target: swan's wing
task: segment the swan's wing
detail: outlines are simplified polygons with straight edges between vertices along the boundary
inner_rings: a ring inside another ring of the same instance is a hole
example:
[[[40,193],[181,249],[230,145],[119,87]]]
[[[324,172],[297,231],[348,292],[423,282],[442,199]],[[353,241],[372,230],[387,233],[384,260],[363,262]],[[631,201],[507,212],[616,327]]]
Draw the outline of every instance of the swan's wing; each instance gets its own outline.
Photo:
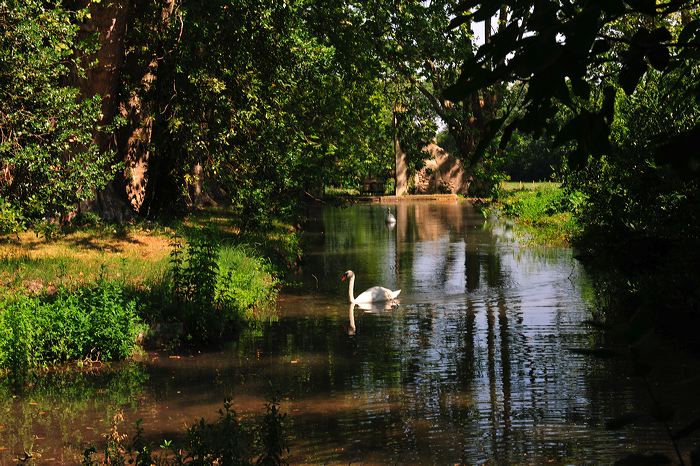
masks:
[[[401,290],[400,289],[395,291],[390,291],[391,297],[391,299],[395,299],[400,294]]]
[[[392,300],[396,296],[394,296],[392,291],[386,288],[379,286],[374,287],[370,288],[359,295],[355,299],[355,303],[362,303],[379,302]]]

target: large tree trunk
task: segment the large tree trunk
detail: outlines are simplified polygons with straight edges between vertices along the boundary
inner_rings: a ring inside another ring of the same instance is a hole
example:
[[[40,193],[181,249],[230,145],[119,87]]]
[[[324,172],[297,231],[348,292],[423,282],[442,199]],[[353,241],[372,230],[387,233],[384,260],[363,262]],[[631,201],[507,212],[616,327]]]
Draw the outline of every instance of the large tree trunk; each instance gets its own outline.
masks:
[[[394,141],[395,163],[395,195],[398,196],[406,195],[408,192],[408,169],[405,151],[402,149],[400,141],[398,129],[397,111],[395,108],[393,121],[394,127]]]
[[[100,46],[96,53],[97,65],[87,70],[85,79],[80,82],[81,92],[88,97],[102,95],[102,124],[111,124],[118,106],[118,96],[121,71],[124,59],[124,45],[131,0],[110,0],[100,3],[90,2],[90,18],[82,27],[84,35],[97,33]],[[89,207],[99,211],[104,218],[110,221],[122,222],[129,213],[123,187],[123,174],[118,173],[114,180],[96,195],[96,201]],[[97,133],[95,139],[101,151],[105,152],[116,149],[114,134]]]
[[[145,8],[146,16],[152,11],[147,3],[133,0],[109,0],[90,4],[91,19],[83,26],[84,34],[97,33],[100,47],[95,57],[98,62],[97,66],[89,70],[85,79],[81,81],[81,89],[85,96],[101,95],[103,99],[102,111],[103,115],[102,123],[110,124],[117,112],[127,121],[126,126],[121,128],[117,134],[101,134],[96,136],[96,141],[102,151],[115,150],[116,160],[124,162],[124,170],[117,173],[113,181],[96,194],[96,199],[88,208],[98,211],[102,217],[109,221],[122,222],[134,213],[147,213],[150,192],[156,183],[151,175],[153,171],[150,149],[154,132],[154,115],[158,106],[157,97],[143,98],[155,85],[159,63],[159,58],[163,57],[163,46],[156,44],[152,49],[151,59],[131,66],[138,66],[140,70],[129,70],[133,85],[128,96],[122,96],[121,101],[119,93],[122,88],[128,22],[143,13],[138,8]],[[162,0],[159,17],[139,17],[139,21],[154,21],[156,29],[161,32],[168,26],[175,6],[175,0]]]
[[[137,63],[132,65],[142,67],[131,72],[136,76],[140,76],[138,83],[120,107],[121,114],[128,122],[120,141],[120,149],[126,166],[125,181],[126,195],[133,210],[143,215],[150,215],[152,211],[154,192],[158,186],[164,184],[158,179],[168,174],[159,173],[159,164],[149,149],[154,137],[154,124],[156,111],[159,107],[159,98],[162,92],[153,92],[153,87],[160,85],[157,81],[160,62],[165,55],[164,46],[160,40],[151,48],[152,54],[146,63]],[[138,4],[146,9],[146,12],[135,12],[134,16],[146,21],[155,21],[154,30],[161,36],[169,26],[175,6],[175,0],[162,0],[159,18],[140,18],[149,13],[148,5]]]

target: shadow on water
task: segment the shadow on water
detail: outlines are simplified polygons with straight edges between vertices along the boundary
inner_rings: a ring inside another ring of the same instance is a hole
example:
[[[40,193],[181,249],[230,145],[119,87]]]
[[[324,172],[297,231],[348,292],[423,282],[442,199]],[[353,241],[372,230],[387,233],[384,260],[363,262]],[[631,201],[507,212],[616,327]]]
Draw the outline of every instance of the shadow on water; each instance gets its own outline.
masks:
[[[231,395],[239,415],[260,416],[269,393],[281,394],[281,411],[286,412],[292,463],[530,463],[611,463],[631,453],[656,454],[678,461],[668,431],[679,433],[700,416],[696,399],[698,364],[667,348],[661,357],[675,364],[657,365],[642,378],[635,376],[636,366],[626,347],[612,342],[607,334],[581,324],[591,317],[585,297],[591,284],[568,250],[522,248],[464,203],[399,203],[394,210],[398,223],[392,228],[385,225],[385,205],[362,205],[326,208],[313,214],[307,227],[305,262],[299,278],[306,292],[279,298],[280,319],[258,334],[246,334],[219,352],[176,358],[154,354],[143,368],[147,375],[128,403],[94,393],[99,413],[123,408],[130,423],[142,417],[145,432],[154,438],[173,438],[199,417],[214,419],[223,399]],[[349,305],[341,274],[348,269],[355,270],[357,292],[376,284],[402,290],[397,307]],[[43,448],[60,452],[84,439],[71,437],[70,430],[86,422],[84,417],[68,419],[61,431],[63,439]],[[693,430],[676,441],[685,462],[700,440]],[[671,419],[651,416],[662,405],[676,413]],[[596,357],[595,348],[606,348],[613,357]],[[57,399],[50,412],[60,412],[63,401]],[[10,445],[6,430],[0,432],[4,445]],[[30,406],[28,399],[11,403]]]

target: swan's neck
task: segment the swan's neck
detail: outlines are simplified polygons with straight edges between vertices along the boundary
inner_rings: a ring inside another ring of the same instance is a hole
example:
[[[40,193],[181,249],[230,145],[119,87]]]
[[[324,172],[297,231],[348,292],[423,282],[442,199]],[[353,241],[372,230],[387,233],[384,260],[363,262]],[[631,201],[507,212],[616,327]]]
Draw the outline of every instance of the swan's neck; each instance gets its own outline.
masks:
[[[349,279],[349,285],[348,292],[350,304],[355,302],[354,293],[354,287],[355,277],[353,274]]]

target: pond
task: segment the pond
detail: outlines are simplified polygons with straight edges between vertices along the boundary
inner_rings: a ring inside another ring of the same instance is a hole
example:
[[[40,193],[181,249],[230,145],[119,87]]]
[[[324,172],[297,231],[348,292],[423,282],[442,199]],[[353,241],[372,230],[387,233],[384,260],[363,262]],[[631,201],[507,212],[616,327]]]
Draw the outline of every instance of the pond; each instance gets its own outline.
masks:
[[[225,397],[231,397],[236,411],[243,416],[259,416],[272,393],[281,397],[281,410],[286,413],[292,463],[608,463],[636,454],[662,455],[674,462],[689,461],[690,451],[700,445],[697,431],[686,429],[700,418],[697,397],[700,373],[697,361],[649,337],[638,352],[650,369],[642,377],[626,343],[586,324],[594,305],[592,283],[568,249],[525,247],[513,240],[509,225],[487,221],[467,202],[403,202],[391,206],[398,223],[386,225],[386,205],[372,204],[323,208],[312,212],[305,237],[306,249],[297,292],[279,298],[280,320],[217,351],[181,357],[153,353],[146,361],[83,374],[49,376],[20,396],[6,395],[0,406],[0,462],[5,463],[30,451],[36,464],[75,464],[88,443],[99,443],[117,411],[125,413],[124,431],[132,433],[138,418],[149,440],[174,439],[199,418],[215,419]],[[376,284],[401,291],[398,306],[350,307],[341,274],[350,268],[356,273],[356,294]]]

